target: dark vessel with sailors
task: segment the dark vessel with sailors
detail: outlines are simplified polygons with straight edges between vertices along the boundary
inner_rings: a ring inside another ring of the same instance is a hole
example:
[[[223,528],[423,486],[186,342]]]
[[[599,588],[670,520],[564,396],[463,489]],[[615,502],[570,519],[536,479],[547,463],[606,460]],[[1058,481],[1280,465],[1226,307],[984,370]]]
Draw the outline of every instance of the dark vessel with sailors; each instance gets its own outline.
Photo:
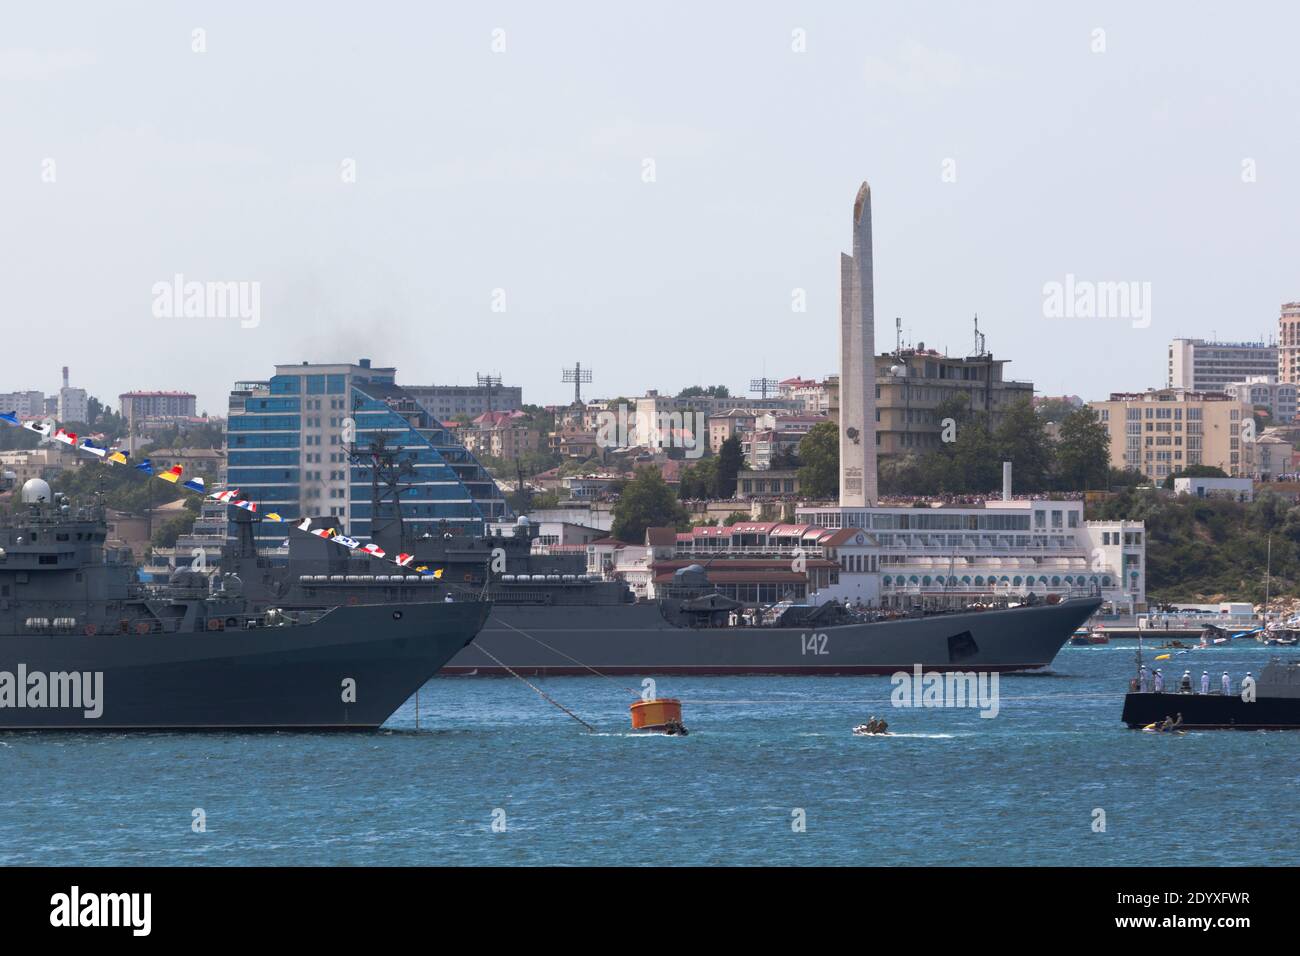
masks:
[[[341,572],[339,586],[328,580],[294,588],[255,550],[237,550],[219,573],[200,567],[178,569],[164,587],[141,585],[129,549],[106,548],[107,526],[102,506],[77,507],[38,478],[23,486],[20,511],[0,522],[0,729],[374,729],[384,721],[479,632],[490,607],[478,594],[448,590],[425,574],[373,572],[384,564],[366,557]],[[300,567],[313,567],[320,539],[301,533],[291,537],[313,552],[292,558]],[[253,587],[246,587],[241,573],[253,576]],[[349,573],[369,580],[348,582]]]
[[[1131,729],[1148,729],[1158,732],[1163,728],[1182,730],[1234,729],[1245,730],[1300,729],[1300,662],[1273,658],[1263,669],[1253,685],[1225,694],[1221,687],[1208,693],[1194,693],[1187,686],[1160,692],[1142,688],[1138,678],[1134,679],[1125,698],[1121,719]]]

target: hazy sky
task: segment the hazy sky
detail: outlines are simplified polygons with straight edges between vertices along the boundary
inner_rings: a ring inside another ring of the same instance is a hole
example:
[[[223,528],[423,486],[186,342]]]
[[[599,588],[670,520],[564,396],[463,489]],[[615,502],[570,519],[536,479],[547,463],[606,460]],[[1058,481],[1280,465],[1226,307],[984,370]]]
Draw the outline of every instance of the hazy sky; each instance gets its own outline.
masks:
[[[467,383],[478,371],[498,373],[539,404],[567,399],[560,368],[577,360],[596,371],[591,397],[721,382],[740,392],[751,377],[822,376],[838,367],[838,256],[850,243],[851,204],[862,178],[874,189],[877,342],[892,348],[894,315],[914,340],[965,355],[976,311],[992,351],[1043,393],[1085,396],[1164,384],[1167,341],[1176,335],[1258,339],[1274,332],[1280,302],[1300,298],[1300,74],[1294,50],[1300,15],[1280,4],[1045,4],[689,3],[611,4],[167,3],[10,4],[0,23],[0,315],[0,390],[57,388],[59,365],[71,365],[73,382],[110,401],[127,388],[190,388],[217,414],[234,379],[267,377],[276,362],[371,360],[397,366],[401,383]],[[1066,278],[1151,283],[1150,327],[1123,319],[1045,317],[1043,285]],[[260,320],[155,317],[153,286],[180,273],[188,280],[260,282]],[[791,311],[793,289],[806,289],[807,312]]]

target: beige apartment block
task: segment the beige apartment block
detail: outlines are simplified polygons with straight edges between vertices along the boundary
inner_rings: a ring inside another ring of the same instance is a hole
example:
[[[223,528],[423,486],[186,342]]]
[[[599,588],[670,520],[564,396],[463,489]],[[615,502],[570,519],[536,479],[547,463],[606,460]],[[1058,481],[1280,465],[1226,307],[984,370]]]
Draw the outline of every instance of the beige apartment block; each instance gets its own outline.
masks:
[[[1110,463],[1114,468],[1138,470],[1156,482],[1193,464],[1218,467],[1232,477],[1254,477],[1256,472],[1255,443],[1250,432],[1254,427],[1252,406],[1217,392],[1197,392],[1179,388],[1166,388],[1137,393],[1112,393],[1109,400],[1089,403],[1110,431]]]

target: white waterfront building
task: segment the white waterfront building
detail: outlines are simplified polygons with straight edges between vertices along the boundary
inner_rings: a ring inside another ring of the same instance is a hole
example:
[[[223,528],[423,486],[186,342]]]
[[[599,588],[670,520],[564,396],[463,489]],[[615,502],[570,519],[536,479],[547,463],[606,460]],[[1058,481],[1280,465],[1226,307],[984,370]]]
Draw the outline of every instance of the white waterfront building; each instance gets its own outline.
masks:
[[[922,507],[878,507],[808,506],[797,509],[797,521],[832,529],[860,529],[860,535],[840,538],[834,558],[841,566],[837,581],[818,591],[814,601],[861,601],[870,606],[909,607],[921,600],[958,605],[985,595],[1020,596],[1099,594],[1117,613],[1145,610],[1145,528],[1141,521],[1085,521],[1083,500],[1014,499]]]

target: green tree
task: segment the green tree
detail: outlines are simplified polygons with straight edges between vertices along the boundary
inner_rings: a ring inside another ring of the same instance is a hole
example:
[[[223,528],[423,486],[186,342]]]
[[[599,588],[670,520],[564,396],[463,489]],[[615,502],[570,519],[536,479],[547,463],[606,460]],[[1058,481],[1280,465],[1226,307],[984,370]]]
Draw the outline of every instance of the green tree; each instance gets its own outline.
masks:
[[[940,491],[953,494],[990,492],[999,487],[1001,471],[998,448],[993,438],[978,421],[970,421],[963,426],[959,425],[955,442],[951,444],[952,453],[943,464],[936,461],[935,465],[947,465],[937,476]]]
[[[737,482],[737,475],[744,465],[743,449],[739,436],[733,435],[725,440],[719,448],[713,494],[715,498],[728,499],[735,497]]]
[[[187,508],[183,514],[169,519],[160,527],[155,528],[151,541],[152,546],[168,548],[174,547],[179,536],[190,532],[197,517],[196,513]]]
[[[799,458],[802,463],[799,472],[801,494],[811,498],[825,499],[838,497],[839,491],[839,436],[837,424],[828,421],[816,424],[801,441],[799,447]]]
[[[1075,412],[1080,407],[1063,398],[1050,398],[1040,401],[1035,407],[1035,411],[1042,421],[1049,422],[1063,423],[1067,417]]]
[[[938,493],[940,477],[950,471],[950,459],[941,451],[936,450],[921,456],[910,454],[882,456],[878,463],[878,474],[879,490],[882,495],[928,495]]]
[[[678,495],[683,500],[701,500],[713,497],[717,484],[717,476],[719,461],[717,457],[711,456],[702,459],[682,469],[679,482]]]
[[[1034,411],[1029,399],[1020,399],[1007,407],[993,436],[997,456],[1000,460],[1012,462],[1016,487],[1027,492],[1037,492],[1046,489],[1053,458],[1050,440],[1044,428],[1043,421]],[[987,490],[986,487],[972,490]]]
[[[974,418],[970,405],[970,395],[965,392],[959,392],[939,400],[933,413],[935,422],[939,424],[942,430],[945,426],[945,420],[950,419],[959,427],[964,424],[971,422]]]
[[[6,424],[0,424],[0,451],[15,450],[27,450],[36,448],[41,438],[34,432],[26,428],[16,427]]]
[[[678,394],[677,398],[688,398],[700,396],[705,396],[717,398],[726,398],[730,397],[728,388],[723,385],[716,385],[704,387],[696,385],[684,388]]]
[[[617,539],[631,543],[642,542],[647,528],[667,526],[685,527],[688,515],[656,466],[637,469],[634,479],[627,482],[613,509],[613,522],[611,533]]]
[[[1122,488],[1130,489],[1148,483],[1148,478],[1141,471],[1134,469],[1122,469],[1112,467],[1108,468],[1107,485],[1110,489]]]
[[[799,459],[797,446],[784,446],[771,455],[769,467],[773,469],[796,469],[800,467],[801,463]]]
[[[1108,430],[1094,409],[1084,406],[1070,413],[1060,424],[1059,438],[1056,447],[1056,467],[1058,486],[1065,490],[1083,490],[1104,488],[1110,480],[1110,439]]]

